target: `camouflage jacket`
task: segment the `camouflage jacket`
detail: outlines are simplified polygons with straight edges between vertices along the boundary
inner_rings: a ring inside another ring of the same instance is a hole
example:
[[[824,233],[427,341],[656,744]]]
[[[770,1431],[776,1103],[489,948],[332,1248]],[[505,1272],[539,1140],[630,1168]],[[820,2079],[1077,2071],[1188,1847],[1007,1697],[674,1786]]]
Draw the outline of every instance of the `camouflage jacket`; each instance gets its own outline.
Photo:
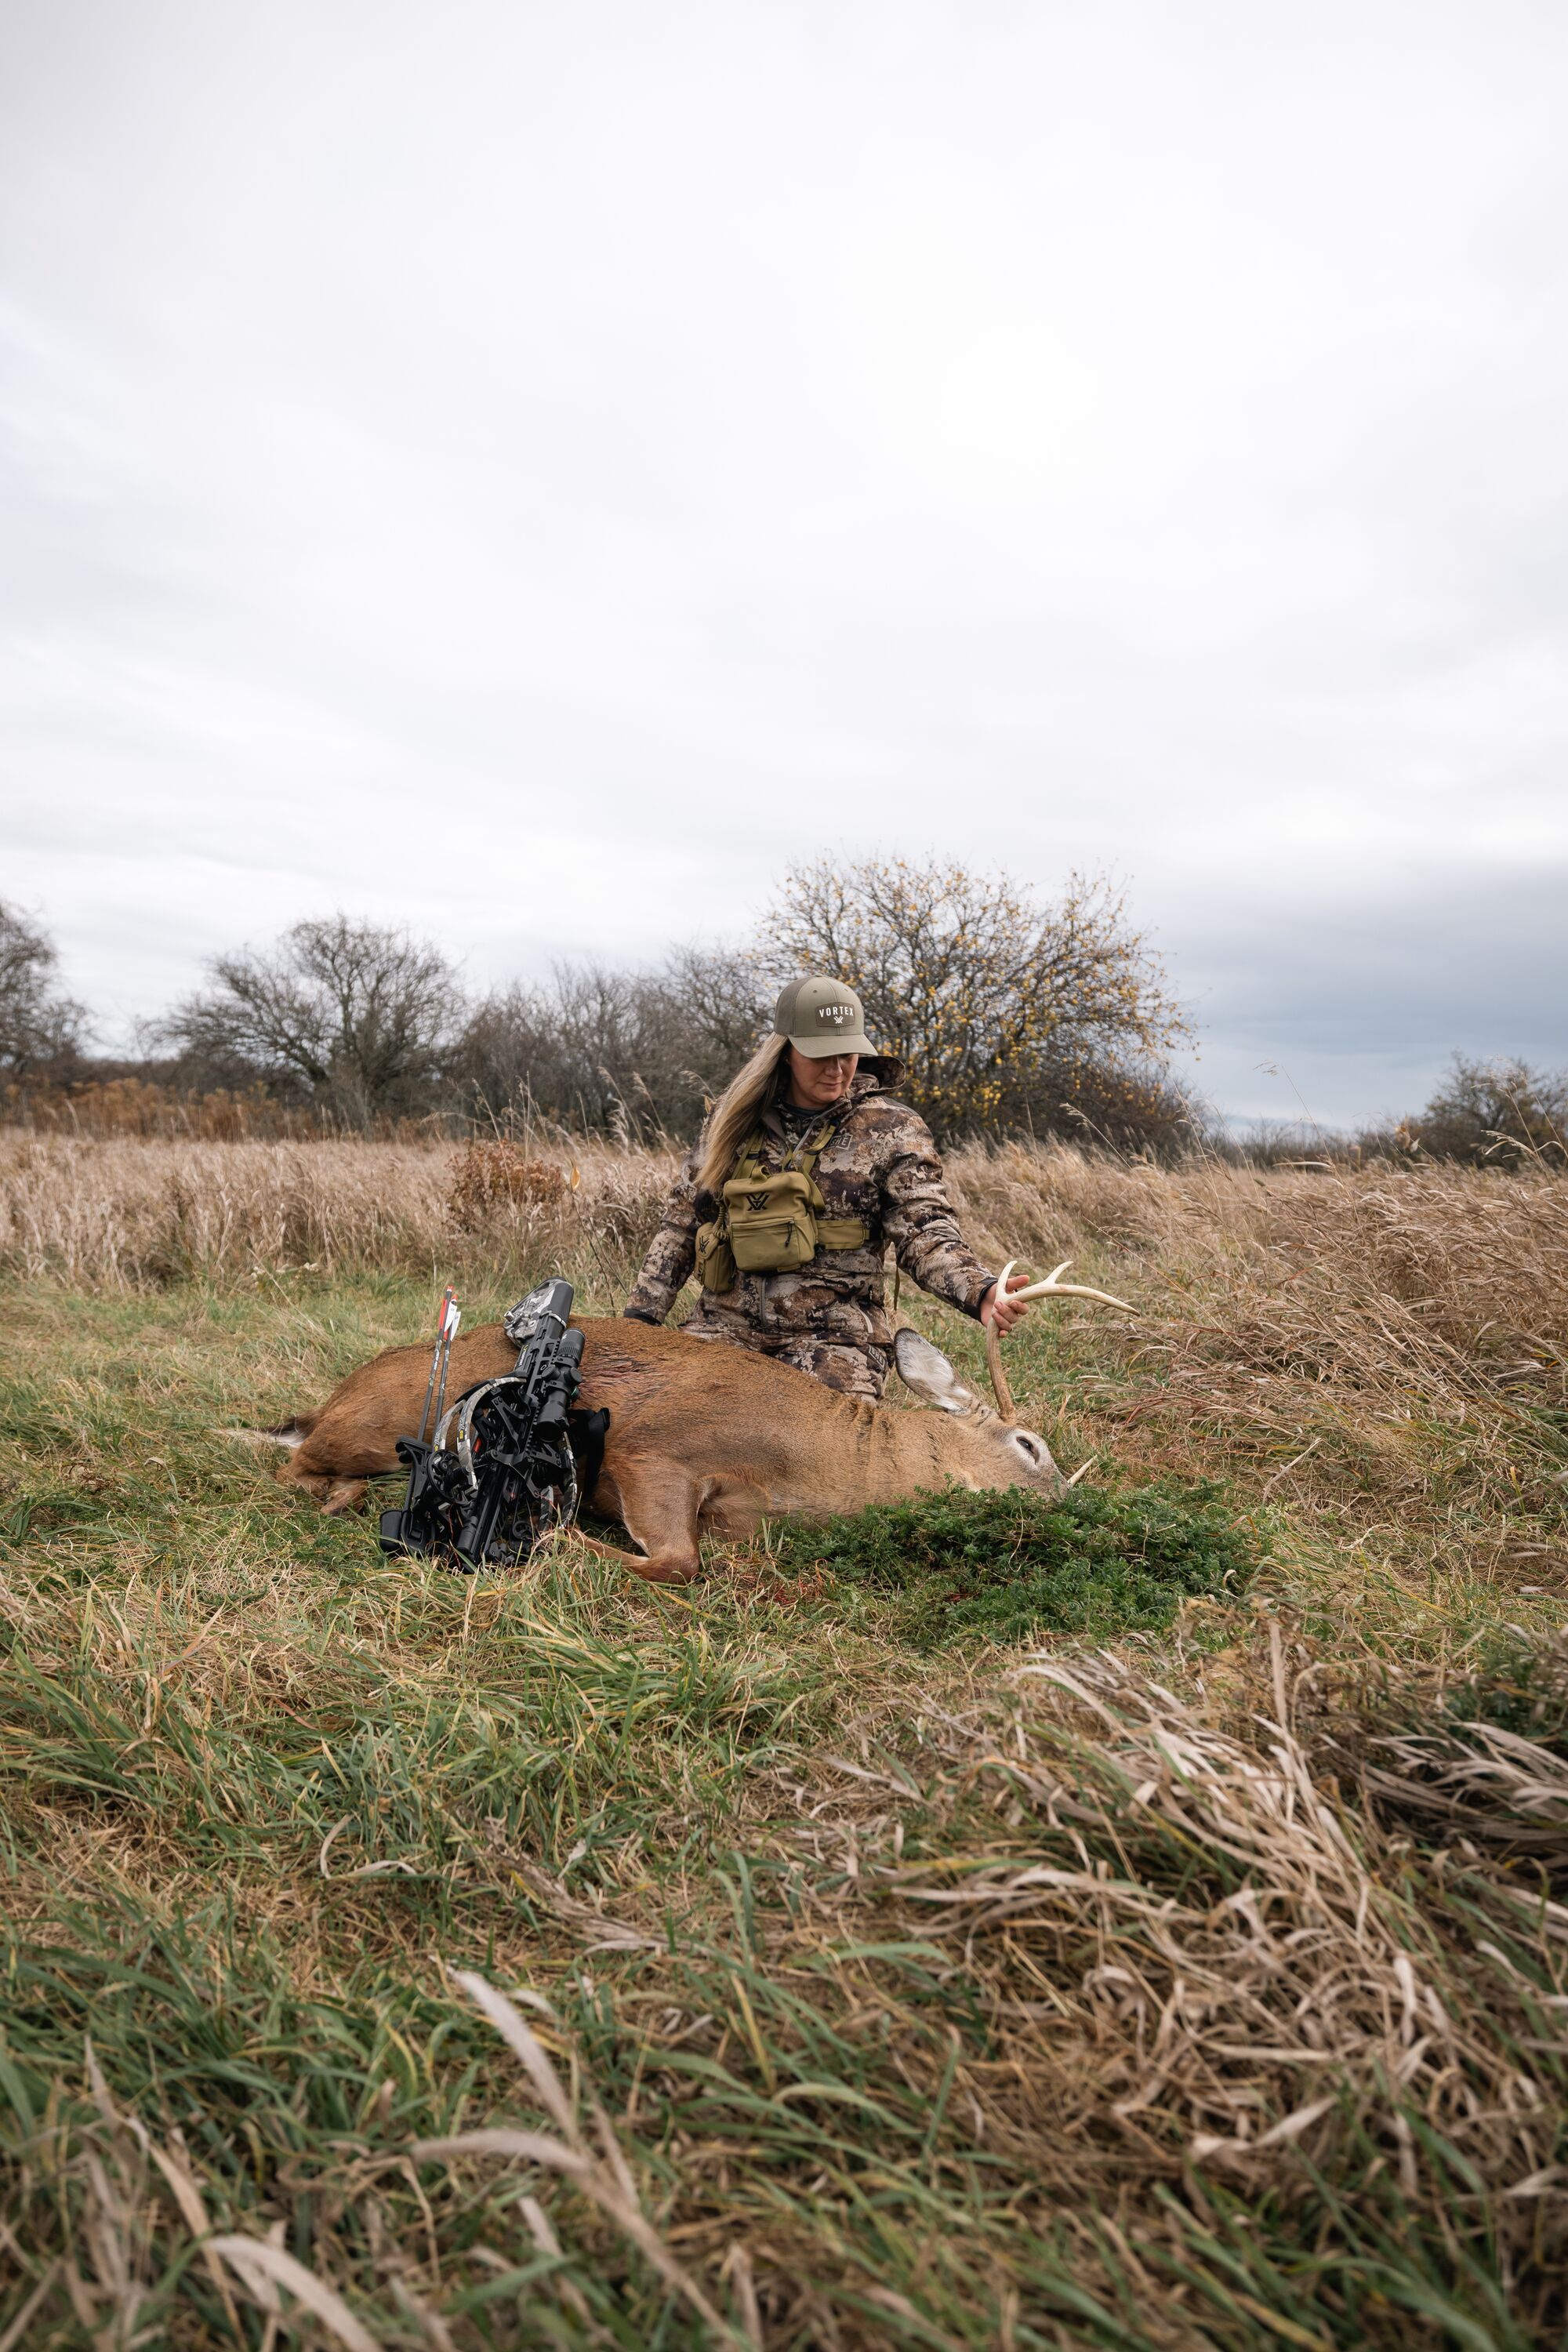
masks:
[[[740,1318],[765,1343],[804,1334],[860,1346],[890,1346],[891,1331],[885,1311],[883,1260],[889,1244],[900,1267],[919,1286],[975,1318],[994,1276],[964,1244],[946,1191],[934,1140],[923,1119],[889,1093],[902,1074],[896,1059],[863,1057],[847,1103],[834,1115],[774,1105],[763,1114],[761,1160],[771,1171],[825,1116],[835,1116],[835,1127],[813,1171],[830,1219],[863,1219],[869,1235],[863,1248],[817,1251],[812,1264],[795,1272],[738,1275],[732,1290],[702,1302]],[[655,1325],[666,1319],[694,1266],[697,1228],[716,1216],[720,1203],[696,1182],[700,1147],[688,1156],[624,1312]]]

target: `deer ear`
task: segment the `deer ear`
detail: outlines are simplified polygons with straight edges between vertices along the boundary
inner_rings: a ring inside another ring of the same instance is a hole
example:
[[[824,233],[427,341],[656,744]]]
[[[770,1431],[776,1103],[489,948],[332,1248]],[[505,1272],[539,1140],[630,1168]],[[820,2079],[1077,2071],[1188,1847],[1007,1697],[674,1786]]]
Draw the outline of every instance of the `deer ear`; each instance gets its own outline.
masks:
[[[927,1406],[953,1415],[972,1412],[981,1400],[963,1382],[944,1353],[910,1326],[900,1328],[894,1341],[895,1364],[901,1379]]]

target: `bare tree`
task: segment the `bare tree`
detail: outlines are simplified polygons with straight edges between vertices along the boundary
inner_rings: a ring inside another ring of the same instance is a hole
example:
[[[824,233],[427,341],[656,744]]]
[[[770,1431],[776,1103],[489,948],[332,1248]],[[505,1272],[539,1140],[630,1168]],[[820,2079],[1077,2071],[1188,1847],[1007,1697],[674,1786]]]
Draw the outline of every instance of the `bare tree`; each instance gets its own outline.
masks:
[[[212,959],[209,983],[160,1024],[162,1037],[178,1051],[188,1073],[250,1071],[284,1094],[300,1097],[353,1125],[381,1115],[417,1112],[433,1102],[445,1052],[461,1010],[455,971],[438,950],[402,931],[356,920],[341,912],[330,918],[296,923],[271,950],[244,950]]]
[[[452,1057],[452,1069],[467,1109],[490,1118],[534,1115],[572,1126],[632,1130],[648,1121],[628,1115],[627,1099],[647,1092],[635,1074],[646,1057],[642,1000],[645,985],[639,975],[593,961],[558,965],[548,982],[516,982],[480,1000],[471,1010]]]
[[[1187,1106],[1161,1073],[1160,1055],[1184,1027],[1158,966],[1107,884],[1076,880],[1053,906],[952,863],[821,860],[794,870],[751,946],[679,948],[651,971],[580,961],[464,1003],[445,958],[405,933],[338,917],[294,925],[275,946],[216,958],[207,984],[159,1025],[157,1035],[181,1055],[175,1084],[241,1088],[258,1080],[275,1094],[351,1121],[437,1107],[486,1118],[542,1118],[632,1138],[689,1137],[768,1025],[776,985],[805,970],[837,973],[861,988],[874,1034],[909,1064],[908,1093],[945,1133],[1025,1128],[1168,1143],[1184,1125]]]
[[[1433,1156],[1510,1167],[1527,1159],[1549,1159],[1560,1164],[1568,1157],[1568,1073],[1551,1074],[1534,1068],[1521,1059],[1505,1056],[1484,1060],[1454,1054],[1447,1077],[1417,1118],[1405,1121],[1397,1135],[1405,1149],[1416,1148]]]
[[[496,992],[474,1006],[451,1063],[468,1107],[490,1118],[535,1112],[564,1122],[630,1135],[693,1135],[710,1101],[750,1053],[767,1020],[753,958],[742,950],[676,950],[659,971],[636,972],[593,961],[558,965],[548,982]]]
[[[861,992],[872,1035],[907,1063],[910,1097],[944,1132],[1031,1124],[1043,1130],[1085,1123],[1131,1132],[1180,1118],[1180,1099],[1161,1075],[1161,1058],[1186,1027],[1145,940],[1129,925],[1122,898],[1106,881],[1073,877],[1057,904],[1040,908],[1026,889],[949,862],[869,858],[847,864],[822,858],[789,873],[761,930],[762,953],[777,979],[814,969],[844,978]]]
[[[0,900],[0,1072],[16,1080],[35,1076],[41,1070],[71,1063],[79,1050],[87,1022],[85,1009],[58,988],[55,978],[58,953],[48,935],[12,905]]]
[[[708,1097],[716,1096],[754,1049],[771,1024],[773,993],[765,961],[758,948],[706,948],[689,945],[671,950],[655,982],[670,1033],[670,1055]]]

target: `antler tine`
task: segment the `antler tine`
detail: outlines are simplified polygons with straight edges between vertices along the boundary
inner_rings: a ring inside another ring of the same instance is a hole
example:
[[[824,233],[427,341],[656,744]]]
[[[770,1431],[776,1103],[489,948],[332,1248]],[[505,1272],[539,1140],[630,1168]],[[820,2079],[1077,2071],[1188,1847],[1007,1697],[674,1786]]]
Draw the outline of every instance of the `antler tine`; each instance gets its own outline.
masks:
[[[1023,1301],[1047,1296],[1087,1297],[1115,1307],[1131,1314],[1138,1312],[1135,1307],[1111,1295],[1092,1287],[1061,1283],[1058,1278],[1073,1262],[1069,1259],[1061,1263],[1048,1277],[1009,1294],[1014,1301]]]

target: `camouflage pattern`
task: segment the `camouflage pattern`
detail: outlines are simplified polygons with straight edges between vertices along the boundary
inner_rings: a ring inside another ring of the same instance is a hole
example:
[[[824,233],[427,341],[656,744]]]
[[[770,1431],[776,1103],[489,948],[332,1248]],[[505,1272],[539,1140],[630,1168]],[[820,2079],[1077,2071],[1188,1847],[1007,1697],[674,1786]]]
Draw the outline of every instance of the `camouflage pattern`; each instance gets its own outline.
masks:
[[[865,1247],[817,1252],[811,1265],[789,1273],[738,1275],[733,1287],[721,1295],[703,1291],[698,1311],[679,1327],[688,1333],[773,1355],[848,1393],[879,1398],[890,1366],[893,1329],[886,1312],[884,1256],[890,1244],[900,1269],[927,1291],[975,1318],[994,1276],[964,1244],[946,1192],[935,1142],[922,1118],[890,1096],[901,1070],[891,1057],[865,1057],[843,1107],[827,1113],[776,1105],[763,1114],[761,1160],[769,1173],[826,1118],[835,1128],[813,1171],[829,1218],[863,1219],[869,1231]],[[624,1312],[649,1323],[663,1323],[694,1268],[696,1228],[717,1215],[719,1203],[697,1184],[698,1150],[687,1159]]]
[[[705,1293],[702,1306],[679,1328],[689,1336],[743,1347],[795,1367],[842,1392],[876,1401],[882,1395],[892,1362],[892,1349],[866,1342],[856,1344],[803,1335],[778,1340],[768,1337],[742,1315]]]

